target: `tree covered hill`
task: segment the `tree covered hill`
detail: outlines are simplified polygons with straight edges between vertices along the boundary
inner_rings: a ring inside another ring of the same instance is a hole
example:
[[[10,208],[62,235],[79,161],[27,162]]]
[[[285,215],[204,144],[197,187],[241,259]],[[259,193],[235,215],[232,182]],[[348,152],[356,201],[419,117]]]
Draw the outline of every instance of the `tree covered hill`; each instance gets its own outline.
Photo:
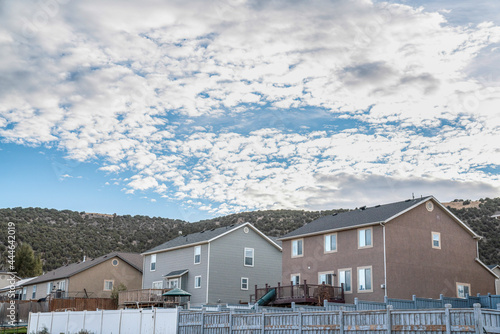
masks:
[[[346,210],[312,211],[290,210],[273,210],[245,212],[192,223],[180,220],[156,217],[141,216],[92,214],[76,211],[35,208],[13,208],[9,209],[0,209],[0,265],[5,264],[7,251],[7,222],[15,222],[17,241],[29,243],[37,254],[40,254],[43,260],[43,270],[48,271],[69,263],[80,261],[86,256],[92,258],[114,251],[143,252],[181,234],[187,234],[237,223],[250,222],[269,236],[281,236],[322,216]],[[481,199],[477,207],[469,207],[469,201],[455,200],[454,207],[449,209],[485,239],[480,242],[480,251],[482,259],[488,264],[500,263],[500,221],[489,217],[496,211],[500,211],[500,198],[492,199]]]

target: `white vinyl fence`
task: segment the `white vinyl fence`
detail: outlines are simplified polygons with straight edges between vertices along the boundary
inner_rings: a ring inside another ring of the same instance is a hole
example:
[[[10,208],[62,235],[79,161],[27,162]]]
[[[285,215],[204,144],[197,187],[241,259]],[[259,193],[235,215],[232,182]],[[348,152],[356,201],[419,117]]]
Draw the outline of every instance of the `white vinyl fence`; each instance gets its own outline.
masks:
[[[149,309],[145,310],[139,309],[125,309],[123,310],[112,310],[90,311],[70,312],[30,313],[28,325],[28,333],[36,333],[44,328],[48,329],[50,334],[73,334],[78,332],[83,329],[95,334],[176,334],[178,311],[177,309]]]

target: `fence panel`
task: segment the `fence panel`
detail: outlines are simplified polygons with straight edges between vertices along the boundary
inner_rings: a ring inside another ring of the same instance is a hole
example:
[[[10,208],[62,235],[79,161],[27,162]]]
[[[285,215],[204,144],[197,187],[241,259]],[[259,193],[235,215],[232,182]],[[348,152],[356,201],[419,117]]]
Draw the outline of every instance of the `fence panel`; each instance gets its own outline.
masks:
[[[426,333],[437,334],[446,333],[445,313],[444,310],[422,310],[418,311],[408,310],[399,310],[391,312],[391,316],[392,330],[409,334],[421,334]]]
[[[386,323],[387,325],[386,317],[387,313],[384,311],[358,311],[354,312],[344,312],[344,329],[348,331],[348,333],[353,334],[379,334],[379,331],[386,330]]]
[[[262,322],[263,318],[261,314],[232,314],[232,330],[234,334],[262,334],[262,329],[263,324]]]
[[[298,312],[294,312],[296,313],[276,314],[277,313],[265,315],[264,320],[265,329],[265,333],[272,334],[290,334],[299,333],[300,321],[301,314]]]
[[[201,333],[202,331],[201,327],[203,323],[202,321],[204,313],[195,311],[193,312],[187,311],[183,311],[179,313],[179,334],[187,334],[191,333],[196,334]]]
[[[340,331],[340,312],[316,312],[314,313],[306,313],[302,315],[302,333],[313,334],[332,333],[332,331]]]
[[[415,304],[416,309],[426,309],[441,308],[445,307],[441,300],[437,300],[426,298],[414,298]]]
[[[392,305],[393,307],[393,309],[415,309],[415,303],[413,300],[397,299],[388,298],[387,301],[387,305]]]
[[[497,305],[500,304],[500,295],[491,295],[490,298],[490,304],[492,309],[497,309]]]
[[[500,312],[498,311],[481,310],[481,317],[482,323],[486,332],[491,333],[499,333],[500,331]]]
[[[356,300],[355,305],[356,303],[356,310],[382,310],[386,309],[386,304],[381,302],[364,301]]]
[[[328,311],[335,311],[343,309],[347,311],[354,311],[356,310],[356,306],[355,304],[351,304],[333,303],[328,303],[325,307],[327,312]]]
[[[490,296],[488,295],[478,295],[479,301],[482,307],[485,308],[492,308],[491,304],[490,303]]]
[[[444,297],[443,296],[441,297],[442,305],[451,304],[453,308],[469,308],[469,300],[464,298],[460,298]]]
[[[468,299],[469,302],[468,307],[471,308],[472,308],[474,304],[479,303],[480,305],[480,299],[479,297],[475,297],[469,296]]]

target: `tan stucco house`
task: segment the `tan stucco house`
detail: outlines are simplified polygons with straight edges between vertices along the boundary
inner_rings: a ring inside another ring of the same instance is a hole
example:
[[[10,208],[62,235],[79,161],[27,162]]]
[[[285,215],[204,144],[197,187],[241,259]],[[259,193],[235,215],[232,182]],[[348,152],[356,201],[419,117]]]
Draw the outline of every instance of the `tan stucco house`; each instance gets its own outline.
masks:
[[[440,294],[450,297],[464,297],[468,295],[495,293],[495,281],[499,277],[479,259],[478,246],[479,236],[432,196],[404,201],[371,207],[364,207],[351,211],[322,217],[280,238],[283,247],[282,282],[302,283],[305,279],[310,284],[319,284],[324,283],[337,286],[344,285],[346,303],[353,302],[355,297],[364,300],[383,301],[384,297],[410,299],[415,295],[419,297],[439,298]]]
[[[97,258],[67,265],[49,272],[34,279],[23,287],[23,299],[39,299],[51,296],[56,298],[69,297],[79,297],[106,298],[110,297],[112,289],[115,285],[122,283],[126,286],[128,290],[140,289],[142,280],[142,257],[140,254],[130,253],[114,252]]]

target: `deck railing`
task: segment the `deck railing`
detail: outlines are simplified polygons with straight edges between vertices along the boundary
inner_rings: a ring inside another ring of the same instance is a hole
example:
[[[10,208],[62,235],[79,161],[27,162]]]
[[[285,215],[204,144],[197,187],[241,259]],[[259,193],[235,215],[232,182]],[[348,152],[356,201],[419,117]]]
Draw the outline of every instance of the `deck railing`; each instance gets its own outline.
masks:
[[[313,300],[317,300],[317,304],[321,304],[325,300],[332,302],[344,302],[344,292],[343,285],[339,287],[325,284],[308,284],[305,279],[303,284],[293,284],[293,282],[289,285],[281,285],[279,282],[276,287],[272,287],[266,284],[265,288],[259,288],[255,285],[255,295],[251,296],[256,299],[251,301],[255,302],[261,298],[272,289],[276,289],[276,297],[275,301],[280,302],[292,302],[298,300],[303,300],[306,302],[312,302]]]
[[[122,305],[136,303],[163,302],[163,294],[171,289],[141,289],[139,290],[135,290],[123,291],[119,293],[119,305]]]

